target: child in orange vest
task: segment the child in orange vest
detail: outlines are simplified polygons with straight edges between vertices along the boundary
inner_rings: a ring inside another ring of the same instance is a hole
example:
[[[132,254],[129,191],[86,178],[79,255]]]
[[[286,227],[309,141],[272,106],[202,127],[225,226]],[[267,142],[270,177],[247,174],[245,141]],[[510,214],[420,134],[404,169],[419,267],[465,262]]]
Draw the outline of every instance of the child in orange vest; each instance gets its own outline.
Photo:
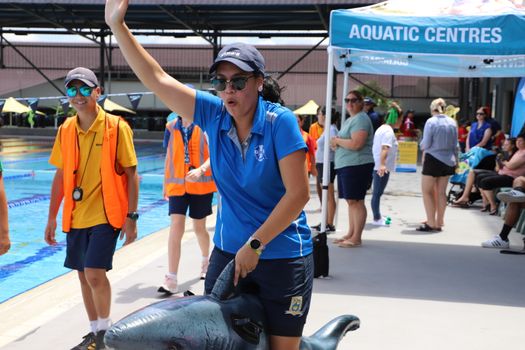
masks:
[[[206,217],[212,213],[212,202],[213,194],[216,190],[211,174],[207,140],[203,131],[197,126],[177,117],[166,125],[164,144],[166,151],[164,189],[164,196],[169,198],[169,213],[171,220],[168,244],[168,272],[165,277],[164,283],[158,288],[158,292],[171,295],[178,291],[178,285],[177,276],[181,252],[181,243],[184,232],[186,214],[189,208],[189,215],[193,220],[194,230],[197,237],[202,256],[200,278],[204,279],[207,271],[210,241],[208,232],[206,228]]]
[[[301,133],[306,144],[308,148],[306,159],[306,168],[309,174],[315,177],[317,176],[317,170],[315,165],[316,163],[315,157],[315,153],[317,148],[317,144],[315,139],[311,136],[303,129],[304,121],[304,117],[302,116],[296,115],[297,120]]]

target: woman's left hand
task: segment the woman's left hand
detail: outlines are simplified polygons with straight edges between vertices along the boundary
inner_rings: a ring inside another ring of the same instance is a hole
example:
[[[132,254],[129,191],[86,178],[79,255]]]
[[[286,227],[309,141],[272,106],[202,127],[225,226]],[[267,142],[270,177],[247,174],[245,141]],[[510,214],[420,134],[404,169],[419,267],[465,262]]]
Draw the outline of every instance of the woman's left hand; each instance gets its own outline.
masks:
[[[332,137],[330,140],[330,146],[332,150],[335,150],[336,149],[338,145],[337,144],[337,137]]]
[[[251,272],[255,269],[258,263],[259,259],[259,255],[252,248],[245,244],[240,248],[235,257],[235,270],[234,283],[235,287],[238,284],[239,278],[244,278]]]

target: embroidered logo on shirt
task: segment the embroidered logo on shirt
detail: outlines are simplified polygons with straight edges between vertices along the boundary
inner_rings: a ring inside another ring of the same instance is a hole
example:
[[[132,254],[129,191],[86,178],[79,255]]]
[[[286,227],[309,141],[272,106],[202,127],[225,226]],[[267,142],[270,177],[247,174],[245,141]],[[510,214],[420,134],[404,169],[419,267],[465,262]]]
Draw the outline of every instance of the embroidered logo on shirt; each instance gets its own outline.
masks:
[[[290,308],[284,313],[294,316],[299,316],[303,314],[302,310],[302,303],[303,301],[302,296],[295,296],[291,298]]]
[[[266,159],[264,147],[263,145],[259,145],[255,147],[254,153],[256,160],[260,162]]]

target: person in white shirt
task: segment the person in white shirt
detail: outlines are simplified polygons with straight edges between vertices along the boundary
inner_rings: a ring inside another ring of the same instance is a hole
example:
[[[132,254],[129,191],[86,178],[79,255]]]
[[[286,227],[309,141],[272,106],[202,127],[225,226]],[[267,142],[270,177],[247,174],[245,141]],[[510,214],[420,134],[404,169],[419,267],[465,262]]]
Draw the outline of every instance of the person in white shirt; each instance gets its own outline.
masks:
[[[385,123],[377,129],[374,135],[373,146],[372,150],[374,159],[373,186],[371,203],[371,207],[373,212],[373,225],[381,226],[385,226],[389,225],[389,220],[381,216],[380,207],[380,199],[388,183],[390,172],[394,170],[395,166],[398,144],[392,125]]]

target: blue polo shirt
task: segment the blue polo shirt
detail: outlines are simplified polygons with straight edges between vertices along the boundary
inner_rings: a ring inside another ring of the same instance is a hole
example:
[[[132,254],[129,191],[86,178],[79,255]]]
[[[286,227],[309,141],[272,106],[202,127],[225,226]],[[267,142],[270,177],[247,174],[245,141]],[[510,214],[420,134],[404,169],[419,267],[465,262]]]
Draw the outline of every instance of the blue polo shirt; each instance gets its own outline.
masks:
[[[234,124],[221,99],[206,92],[197,91],[195,106],[194,123],[200,126],[208,134],[212,173],[220,195],[214,239],[215,246],[224,251],[234,254],[246,243],[249,238],[267,219],[277,204],[285,193],[285,188],[280,174],[278,161],[297,150],[308,150],[300,133],[295,116],[290,110],[279,105],[259,99],[248,144],[243,155],[243,148],[238,140]],[[269,243],[261,255],[261,259],[292,258],[309,255],[313,249],[310,230],[307,223],[305,214],[303,210],[298,217],[282,232]]]

